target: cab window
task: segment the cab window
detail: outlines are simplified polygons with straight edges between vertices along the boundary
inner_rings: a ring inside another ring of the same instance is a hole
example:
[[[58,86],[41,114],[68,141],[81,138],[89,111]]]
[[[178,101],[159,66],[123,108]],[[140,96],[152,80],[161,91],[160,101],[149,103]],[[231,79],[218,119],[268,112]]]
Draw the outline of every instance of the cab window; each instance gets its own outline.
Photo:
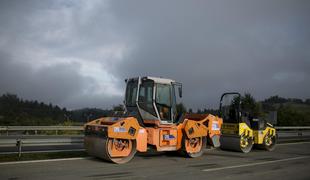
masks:
[[[169,106],[170,108],[171,104],[171,96],[170,98],[171,92],[171,86],[169,85],[157,84],[156,103],[157,101],[157,103],[162,105]]]
[[[138,81],[136,80],[134,81],[132,81],[128,82],[126,92],[126,106],[136,106],[136,102],[137,92]]]
[[[159,84],[157,84],[156,87],[156,105],[159,112],[160,117],[162,120],[171,121],[171,103],[172,105],[171,98],[171,94],[172,88],[171,90],[171,85]]]
[[[151,81],[144,81],[140,86],[138,101],[139,99],[139,105],[140,107],[154,116],[156,116],[156,113],[153,106],[153,89],[154,83]]]

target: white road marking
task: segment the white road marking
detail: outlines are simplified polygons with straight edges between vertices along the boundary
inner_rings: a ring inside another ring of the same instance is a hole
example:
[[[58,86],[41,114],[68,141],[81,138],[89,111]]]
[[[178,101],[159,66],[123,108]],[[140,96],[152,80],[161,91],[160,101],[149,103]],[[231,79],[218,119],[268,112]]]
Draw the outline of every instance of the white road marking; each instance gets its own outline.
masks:
[[[285,143],[277,144],[276,146],[286,145],[290,145],[303,144],[309,144],[310,142],[295,142],[293,143]]]
[[[224,167],[216,168],[204,169],[201,171],[207,172],[223,170],[228,169],[233,169],[235,168],[246,167],[260,165],[276,163],[278,162],[289,161],[301,159],[305,159],[310,157],[310,156],[299,156],[301,157],[297,157],[284,159],[269,161],[260,162],[247,164],[237,165]]]
[[[207,149],[203,150],[205,151],[211,151],[217,149],[215,148],[209,148]]]
[[[10,165],[19,164],[34,163],[49,162],[65,161],[79,160],[90,159],[90,157],[80,157],[78,158],[68,158],[54,159],[38,160],[23,161],[13,162],[4,162],[0,163],[0,165]]]

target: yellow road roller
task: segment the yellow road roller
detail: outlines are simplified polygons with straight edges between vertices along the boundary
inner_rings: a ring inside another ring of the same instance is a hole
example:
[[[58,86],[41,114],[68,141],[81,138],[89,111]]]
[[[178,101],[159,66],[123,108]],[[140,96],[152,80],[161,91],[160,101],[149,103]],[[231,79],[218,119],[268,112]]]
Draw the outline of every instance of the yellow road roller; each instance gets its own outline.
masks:
[[[104,117],[92,121],[84,125],[85,130],[84,145],[89,155],[104,159],[116,163],[125,163],[131,160],[134,156],[136,152],[146,152],[150,148],[160,151],[177,151],[189,157],[197,157],[202,155],[208,140],[210,140],[209,144],[215,146],[219,146],[220,129],[222,124],[222,119],[216,116],[209,114],[183,114],[177,111],[176,93],[182,98],[182,84],[170,79],[151,77],[138,77],[125,80],[127,84],[124,103],[126,110],[122,116]]]
[[[241,97],[240,93],[236,92],[228,92],[230,93],[225,93],[221,96],[220,105],[220,111],[219,115],[223,120],[221,131],[222,133],[220,139],[220,148],[226,150],[240,151],[241,152],[246,153],[250,152],[253,146],[260,149],[264,149],[270,151],[274,150],[277,140],[277,136],[276,131],[272,124],[267,122],[266,118],[258,118],[253,112],[256,107],[248,103]]]

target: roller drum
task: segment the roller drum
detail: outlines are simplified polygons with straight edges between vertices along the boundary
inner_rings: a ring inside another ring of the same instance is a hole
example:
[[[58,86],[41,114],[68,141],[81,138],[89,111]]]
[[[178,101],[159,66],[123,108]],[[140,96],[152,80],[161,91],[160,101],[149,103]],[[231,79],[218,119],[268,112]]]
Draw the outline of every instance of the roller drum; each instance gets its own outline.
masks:
[[[119,164],[126,163],[131,160],[134,156],[136,152],[136,141],[132,140],[127,140],[130,141],[132,144],[131,148],[132,147],[131,151],[129,155],[124,157],[110,157],[111,143],[108,142],[114,140],[110,138],[97,137],[95,136],[85,136],[84,141],[84,146],[87,152],[90,156],[92,156],[103,159],[107,161],[113,162]]]
[[[236,136],[230,135],[222,135],[220,138],[220,148],[224,150],[229,150],[241,152],[246,153],[250,152],[253,146],[253,140],[249,138],[247,143],[248,143],[245,147],[241,147],[241,136],[234,135]]]

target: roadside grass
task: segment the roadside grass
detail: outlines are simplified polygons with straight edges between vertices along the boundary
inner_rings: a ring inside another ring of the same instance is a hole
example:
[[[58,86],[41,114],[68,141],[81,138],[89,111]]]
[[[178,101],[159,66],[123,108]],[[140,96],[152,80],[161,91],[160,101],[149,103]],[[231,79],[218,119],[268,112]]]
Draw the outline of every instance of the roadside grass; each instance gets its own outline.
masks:
[[[52,159],[65,158],[84,157],[88,156],[86,152],[84,151],[74,151],[70,152],[57,152],[31,153],[23,153],[19,159],[18,154],[1,154],[0,157],[0,162],[7,162],[18,161],[37,160]]]

